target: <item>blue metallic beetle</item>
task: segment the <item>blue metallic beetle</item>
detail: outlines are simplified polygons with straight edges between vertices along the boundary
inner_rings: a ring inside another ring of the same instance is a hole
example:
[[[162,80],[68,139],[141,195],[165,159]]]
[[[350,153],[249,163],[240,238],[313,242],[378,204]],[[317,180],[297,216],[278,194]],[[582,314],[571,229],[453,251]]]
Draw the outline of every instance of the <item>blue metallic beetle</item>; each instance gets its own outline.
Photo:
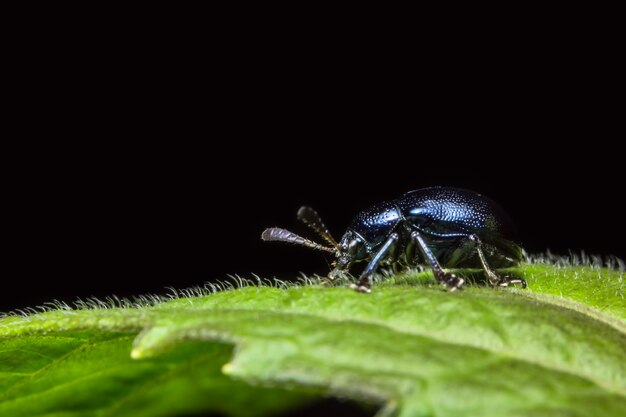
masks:
[[[519,283],[524,289],[527,283],[519,277],[500,276],[492,269],[518,265],[522,257],[522,249],[510,239],[513,229],[512,223],[507,214],[493,201],[473,191],[447,187],[432,187],[409,192],[397,199],[375,205],[359,213],[348,228],[339,243],[335,241],[317,213],[309,207],[301,207],[297,217],[320,235],[331,247],[321,245],[281,228],[267,228],[262,235],[264,241],[283,241],[333,253],[337,257],[328,278],[332,281],[349,270],[354,262],[370,261],[352,288],[361,292],[371,292],[372,277],[379,265],[402,263],[409,266],[427,263],[432,269],[436,279],[451,291],[461,288],[464,282],[463,278],[448,272],[444,268],[462,268],[483,267],[491,285],[504,287]]]

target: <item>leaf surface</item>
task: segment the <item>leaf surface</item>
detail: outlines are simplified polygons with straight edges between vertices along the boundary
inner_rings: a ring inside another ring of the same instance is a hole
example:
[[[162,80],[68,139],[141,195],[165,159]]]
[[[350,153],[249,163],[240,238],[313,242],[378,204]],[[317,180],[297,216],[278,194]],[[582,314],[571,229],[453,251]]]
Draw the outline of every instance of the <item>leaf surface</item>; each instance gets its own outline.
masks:
[[[209,411],[224,415],[245,416],[277,415],[302,406],[325,394],[380,406],[379,415],[426,416],[617,416],[626,415],[626,310],[623,291],[623,272],[609,269],[574,266],[560,268],[538,264],[523,266],[517,272],[528,280],[530,289],[495,289],[474,285],[459,293],[447,293],[433,283],[431,273],[399,276],[379,284],[369,296],[343,288],[327,288],[315,285],[274,287],[251,286],[195,297],[182,297],[151,306],[54,311],[21,317],[4,317],[0,323],[0,416],[176,416]]]

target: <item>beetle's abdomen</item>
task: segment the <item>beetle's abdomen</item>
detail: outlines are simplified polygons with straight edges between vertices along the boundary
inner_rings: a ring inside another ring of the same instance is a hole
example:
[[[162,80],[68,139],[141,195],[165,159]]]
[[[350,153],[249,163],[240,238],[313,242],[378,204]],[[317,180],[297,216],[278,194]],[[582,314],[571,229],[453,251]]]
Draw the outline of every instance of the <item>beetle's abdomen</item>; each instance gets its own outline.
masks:
[[[424,232],[441,235],[467,234],[490,235],[497,235],[503,237],[510,237],[513,232],[513,226],[507,214],[493,201],[477,193],[467,190],[445,187],[434,187],[409,192],[395,202],[405,219]]]
[[[359,213],[350,225],[350,229],[361,235],[369,245],[376,246],[388,237],[388,235],[402,218],[397,206],[392,202],[383,202],[367,209]]]

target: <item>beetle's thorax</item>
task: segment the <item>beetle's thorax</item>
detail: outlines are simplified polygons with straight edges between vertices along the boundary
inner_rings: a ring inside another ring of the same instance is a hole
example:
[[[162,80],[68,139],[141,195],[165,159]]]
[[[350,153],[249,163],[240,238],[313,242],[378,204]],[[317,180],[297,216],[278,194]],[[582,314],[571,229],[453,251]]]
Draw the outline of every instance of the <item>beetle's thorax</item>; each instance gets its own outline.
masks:
[[[381,244],[403,219],[401,212],[394,201],[378,203],[361,212],[355,217],[348,230],[352,231],[359,236],[360,236],[369,251]]]

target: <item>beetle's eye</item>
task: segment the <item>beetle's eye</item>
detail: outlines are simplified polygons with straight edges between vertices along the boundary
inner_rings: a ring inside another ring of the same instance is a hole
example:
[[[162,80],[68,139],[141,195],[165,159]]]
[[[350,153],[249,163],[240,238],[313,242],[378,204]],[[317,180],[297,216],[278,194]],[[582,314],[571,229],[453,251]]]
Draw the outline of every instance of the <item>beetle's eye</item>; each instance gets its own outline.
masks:
[[[354,255],[356,252],[358,244],[358,241],[355,239],[350,242],[348,248],[348,252],[350,255]]]

